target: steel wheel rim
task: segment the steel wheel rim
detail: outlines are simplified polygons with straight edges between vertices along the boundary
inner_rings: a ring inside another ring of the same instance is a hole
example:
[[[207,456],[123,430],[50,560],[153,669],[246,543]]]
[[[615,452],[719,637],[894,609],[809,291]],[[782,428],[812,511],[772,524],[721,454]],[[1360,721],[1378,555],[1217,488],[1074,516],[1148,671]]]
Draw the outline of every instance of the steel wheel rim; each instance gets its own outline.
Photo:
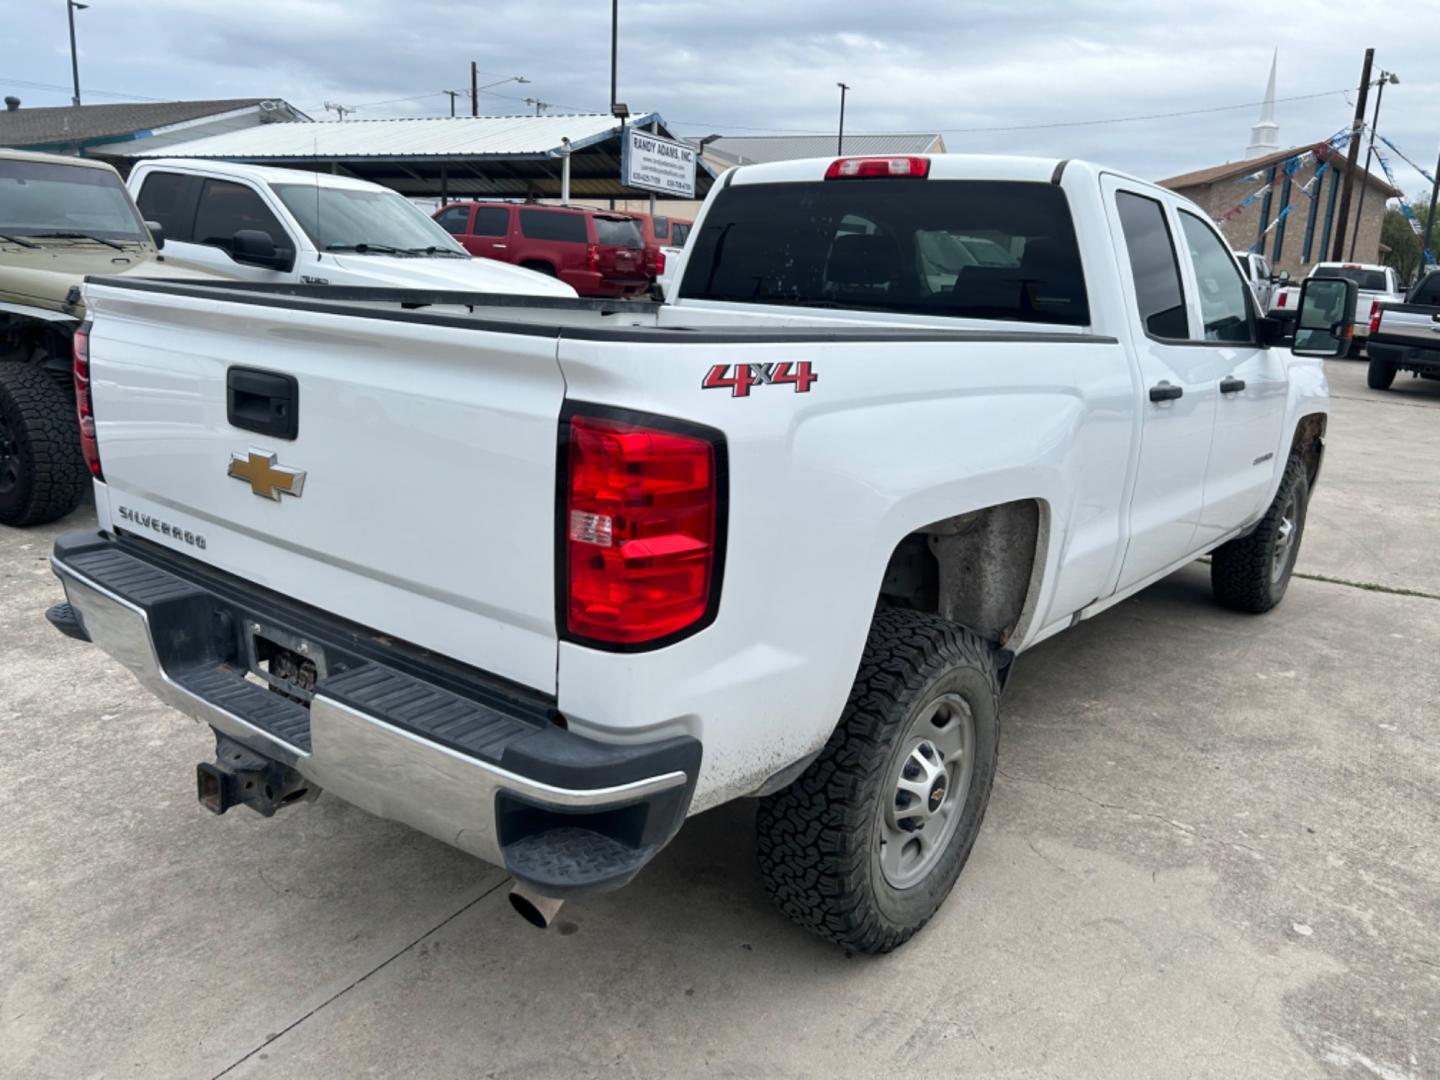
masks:
[[[8,493],[14,489],[19,481],[19,467],[18,450],[9,425],[0,419],[0,493]]]
[[[1296,498],[1292,492],[1281,510],[1272,560],[1271,579],[1272,584],[1278,584],[1283,578],[1288,569],[1294,551],[1298,533],[1298,515]]]
[[[969,704],[957,693],[952,692],[939,696],[917,712],[902,736],[900,754],[883,782],[881,813],[877,816],[874,858],[887,883],[897,889],[910,888],[922,881],[942,856],[959,825],[973,776],[975,753],[975,723]]]

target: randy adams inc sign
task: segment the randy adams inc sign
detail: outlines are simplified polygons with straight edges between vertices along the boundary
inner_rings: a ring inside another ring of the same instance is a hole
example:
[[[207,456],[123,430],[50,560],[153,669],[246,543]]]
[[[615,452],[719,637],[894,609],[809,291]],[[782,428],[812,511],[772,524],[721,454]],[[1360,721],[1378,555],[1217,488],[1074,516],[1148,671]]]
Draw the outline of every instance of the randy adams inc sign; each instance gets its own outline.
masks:
[[[628,128],[622,152],[622,182],[628,186],[678,197],[694,198],[696,165],[694,147],[662,138],[636,128]]]

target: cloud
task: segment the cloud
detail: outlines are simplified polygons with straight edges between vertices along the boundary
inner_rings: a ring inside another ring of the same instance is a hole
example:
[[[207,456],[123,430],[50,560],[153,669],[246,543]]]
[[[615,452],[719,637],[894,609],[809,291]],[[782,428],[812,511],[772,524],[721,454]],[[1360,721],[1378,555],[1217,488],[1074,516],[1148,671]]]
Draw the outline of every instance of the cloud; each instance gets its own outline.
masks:
[[[1381,130],[1427,167],[1434,153],[1433,104],[1440,99],[1440,68],[1425,35],[1397,31],[1429,24],[1433,9],[1417,1],[1305,5],[1229,0],[1183,5],[1130,2],[845,2],[746,0],[718,3],[622,1],[618,96],[637,110],[655,109],[685,133],[832,132],[838,109],[837,80],[848,82],[847,131],[943,131],[950,150],[1089,158],[1155,178],[1240,157],[1257,110],[1253,107],[1181,117],[1055,127],[1038,126],[1255,103],[1261,97],[1272,49],[1280,45],[1279,96],[1327,94],[1278,106],[1282,143],[1299,144],[1324,138],[1349,121],[1363,48],[1356,29],[1373,28],[1378,64],[1401,74],[1402,83],[1386,90]],[[275,95],[322,116],[325,100],[357,105],[427,94],[418,100],[363,107],[355,116],[443,115],[450,106],[441,89],[468,89],[471,60],[494,79],[522,73],[531,84],[496,87],[482,97],[484,112],[526,112],[525,95],[551,102],[556,110],[604,110],[609,96],[609,5],[600,0],[543,3],[494,0],[484,5],[433,0],[249,0],[242,4],[198,4],[190,0],[107,0],[78,15],[83,85],[159,99]],[[69,77],[64,13],[27,5],[7,20],[8,76],[63,88],[19,91],[32,104],[64,104]],[[1407,192],[1423,185],[1417,174],[1397,162]]]

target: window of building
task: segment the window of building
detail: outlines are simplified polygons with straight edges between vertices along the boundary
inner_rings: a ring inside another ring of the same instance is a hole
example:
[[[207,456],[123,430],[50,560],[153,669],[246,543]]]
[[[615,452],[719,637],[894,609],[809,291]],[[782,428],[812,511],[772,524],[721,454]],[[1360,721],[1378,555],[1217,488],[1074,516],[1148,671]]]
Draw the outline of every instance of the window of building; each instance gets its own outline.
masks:
[[[1278,221],[1276,226],[1275,237],[1271,258],[1277,261],[1281,259],[1286,228],[1288,220],[1288,213]],[[1285,208],[1290,206],[1290,201],[1292,189],[1292,177],[1287,175],[1282,186],[1281,197],[1281,209],[1276,213],[1285,213]]]
[[[1181,210],[1180,220],[1193,267],[1201,310],[1204,340],[1223,342],[1254,342],[1255,336],[1250,305],[1248,301],[1249,289],[1241,275],[1228,248],[1210,227],[1193,214]]]
[[[1176,252],[1161,202],[1129,192],[1121,191],[1116,193],[1116,204],[1130,262],[1140,318],[1148,333],[1158,338],[1184,341],[1189,335],[1187,313]]]

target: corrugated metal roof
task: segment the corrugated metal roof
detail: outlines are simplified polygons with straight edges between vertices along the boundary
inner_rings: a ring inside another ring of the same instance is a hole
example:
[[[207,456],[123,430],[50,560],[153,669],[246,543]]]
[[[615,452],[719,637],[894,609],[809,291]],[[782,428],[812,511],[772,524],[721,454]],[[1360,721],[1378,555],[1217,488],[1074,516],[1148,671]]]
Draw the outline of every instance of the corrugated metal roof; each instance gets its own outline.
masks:
[[[836,135],[788,136],[723,137],[708,143],[706,153],[718,152],[718,156],[741,164],[760,163],[821,157],[835,154],[837,142]],[[944,151],[943,138],[937,133],[900,133],[896,134],[846,134],[842,151],[847,155],[867,155],[939,153]]]
[[[69,144],[104,138],[128,137],[141,132],[260,105],[262,101],[279,99],[244,98],[218,100],[130,103],[51,107],[24,107],[0,112],[0,145],[19,147]],[[289,105],[278,102],[286,111],[295,112]]]
[[[560,114],[554,115],[382,119],[270,124],[175,144],[150,153],[139,151],[134,156],[218,158],[253,161],[292,159],[307,160],[377,158],[409,159],[422,158],[544,157],[560,153],[563,138],[569,138],[573,150],[618,134],[619,120],[604,114]],[[649,114],[633,117],[633,124],[647,124],[659,117]]]

